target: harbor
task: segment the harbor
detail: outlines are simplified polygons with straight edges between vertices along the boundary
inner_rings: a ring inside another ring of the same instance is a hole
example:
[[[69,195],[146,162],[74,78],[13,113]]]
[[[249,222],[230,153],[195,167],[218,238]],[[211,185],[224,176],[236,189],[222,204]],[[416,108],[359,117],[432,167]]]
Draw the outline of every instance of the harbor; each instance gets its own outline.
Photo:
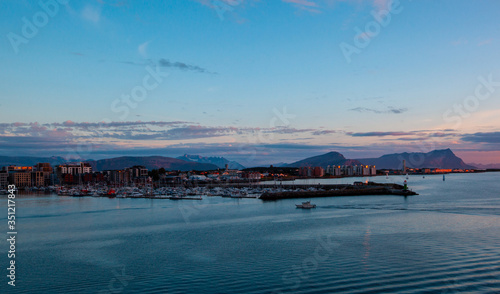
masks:
[[[58,196],[83,197],[133,198],[165,199],[174,200],[201,200],[205,197],[248,198],[267,200],[275,200],[299,198],[333,197],[346,196],[394,195],[401,196],[409,196],[418,195],[417,193],[409,189],[405,181],[404,185],[389,183],[361,182],[355,182],[352,184],[319,184],[277,185],[260,183],[256,184],[221,185],[217,186],[209,185],[193,187],[184,186],[155,188],[151,187],[125,187],[115,188],[103,186],[97,187],[54,187],[50,190],[57,192]]]

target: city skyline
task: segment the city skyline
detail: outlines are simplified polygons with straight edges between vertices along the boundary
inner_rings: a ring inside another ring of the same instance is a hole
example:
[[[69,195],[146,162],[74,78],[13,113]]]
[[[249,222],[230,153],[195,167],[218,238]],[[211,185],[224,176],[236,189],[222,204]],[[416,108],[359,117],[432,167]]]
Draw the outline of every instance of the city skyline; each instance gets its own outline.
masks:
[[[33,3],[26,1],[5,1],[1,4],[3,45],[0,49],[3,58],[0,142],[2,155],[70,156],[97,159],[122,155],[152,155],[177,156],[185,153],[227,157],[248,166],[247,161],[274,163],[289,158],[288,162],[330,151],[338,151],[350,158],[375,157],[390,153],[419,152],[450,148],[468,163],[499,163],[500,68],[497,12],[500,5],[497,1],[460,1],[436,3],[432,1],[348,1],[283,0],[279,1],[154,1],[142,4],[125,1],[96,1],[81,3],[60,0]]]

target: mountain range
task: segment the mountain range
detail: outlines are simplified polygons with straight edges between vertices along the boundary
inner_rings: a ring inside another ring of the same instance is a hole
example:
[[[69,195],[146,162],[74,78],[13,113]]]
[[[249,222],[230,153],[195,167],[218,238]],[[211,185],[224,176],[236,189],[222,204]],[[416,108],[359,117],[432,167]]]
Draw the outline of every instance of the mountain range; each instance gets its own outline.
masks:
[[[307,158],[290,164],[279,164],[279,166],[288,167],[296,167],[319,166],[325,168],[329,165],[374,165],[379,169],[402,169],[403,160],[406,160],[406,166],[410,168],[448,168],[470,169],[475,167],[465,163],[449,149],[437,150],[426,153],[403,153],[389,154],[376,158],[347,159],[345,156],[338,152],[330,152],[325,154]],[[129,156],[98,160],[82,160],[91,164],[94,170],[100,171],[102,170],[121,169],[137,165],[145,166],[149,169],[158,169],[163,167],[168,170],[179,170],[183,171],[196,170],[215,170],[220,168],[224,168],[227,163],[230,169],[245,169],[242,165],[237,162],[228,160],[222,157],[204,157],[197,155],[190,155],[186,154],[177,158],[158,156],[141,157],[137,156],[135,157]],[[54,166],[69,162],[62,157],[18,157],[0,156],[0,166],[14,165],[21,166],[32,166],[40,162],[47,162]],[[479,168],[490,168],[499,167],[500,164],[490,165],[478,165]]]
[[[347,159],[341,154],[337,152],[330,152],[325,154],[304,159],[288,165],[290,167],[320,166],[324,168],[329,165],[354,165],[358,164],[367,165],[375,165],[379,169],[403,169],[403,160],[406,160],[406,167],[411,168],[419,168],[466,169],[472,169],[476,167],[464,163],[462,159],[458,157],[449,149],[445,149],[443,150],[436,150],[426,153],[419,152],[411,153],[403,153],[389,154],[376,158]]]
[[[95,161],[88,161],[94,170],[98,171],[109,170],[118,170],[137,165],[144,166],[150,170],[155,169],[164,168],[167,170],[179,170],[183,171],[198,170],[215,170],[219,167],[215,165],[207,163],[197,163],[169,157],[158,156],[140,157],[132,157],[129,156],[125,157],[120,157],[108,159],[104,159]]]
[[[360,161],[347,159],[343,155],[338,152],[330,152],[325,154],[317,156],[307,158],[287,165],[287,167],[313,167],[319,166],[325,168],[329,165],[361,165]]]
[[[33,166],[40,162],[49,163],[53,166],[61,164],[68,162],[62,157],[55,157],[57,156],[49,157],[36,157],[18,156],[14,157],[10,156],[0,156],[0,167],[3,166],[13,165],[20,166]]]
[[[404,159],[406,162],[406,167],[413,168],[431,168],[454,169],[474,169],[474,166],[466,164],[462,159],[458,157],[449,149],[444,149],[442,150],[434,150],[427,153],[418,152],[412,153],[401,153],[384,155],[378,158],[372,158],[358,159],[361,163],[368,165],[374,165],[381,169],[402,169]]]
[[[203,163],[207,163],[215,165],[221,169],[225,168],[226,163],[227,164],[229,169],[235,169],[240,170],[245,169],[245,167],[237,162],[235,161],[230,161],[223,157],[203,157],[199,155],[191,155],[185,154],[182,156],[176,158],[179,159],[194,162]]]
[[[500,163],[492,164],[482,164],[472,163],[470,164],[478,168],[483,169],[500,169]]]

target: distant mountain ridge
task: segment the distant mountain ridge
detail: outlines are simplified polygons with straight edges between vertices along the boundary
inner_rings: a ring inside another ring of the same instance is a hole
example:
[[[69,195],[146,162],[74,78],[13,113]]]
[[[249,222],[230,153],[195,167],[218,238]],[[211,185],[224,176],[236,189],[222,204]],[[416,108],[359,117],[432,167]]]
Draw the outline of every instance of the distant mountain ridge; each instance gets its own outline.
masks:
[[[331,152],[321,155],[311,157],[289,164],[278,164],[284,167],[297,167],[320,166],[325,168],[329,165],[374,165],[379,169],[402,169],[403,164],[403,160],[406,160],[406,167],[414,168],[473,169],[477,167],[465,163],[462,159],[458,157],[449,149],[437,150],[426,153],[419,152],[411,153],[406,153],[387,154],[377,158],[348,159],[338,152]],[[215,170],[219,168],[224,168],[227,163],[230,169],[245,169],[242,165],[234,161],[230,161],[222,157],[204,157],[197,155],[186,155],[176,158],[157,156],[142,157],[140,156],[130,156],[120,157],[98,160],[80,160],[85,162],[89,162],[96,171],[117,169],[121,169],[137,165],[141,165],[150,169],[155,169],[164,168],[168,170],[179,170],[183,171],[196,170]],[[5,156],[0,156],[0,166],[14,165],[21,166],[32,166],[41,162],[48,162],[53,166],[70,162],[75,162],[75,160],[68,161],[61,157],[35,157],[21,156],[17,157]],[[478,165],[480,169],[500,167],[500,164]]]
[[[375,165],[379,169],[403,169],[403,160],[406,160],[406,167],[411,168],[431,168],[454,169],[474,169],[474,166],[466,164],[462,159],[458,157],[449,149],[445,149],[443,150],[436,150],[426,153],[419,152],[411,153],[404,152],[406,153],[389,154],[376,158],[348,159],[338,152],[331,152],[321,155],[307,158],[287,165],[289,167],[308,167],[319,166],[325,168],[329,165]]]
[[[158,156],[141,157],[139,156],[135,157],[131,156],[120,157],[98,160],[67,160],[61,157],[20,157],[0,156],[0,166],[16,165],[19,166],[32,166],[38,163],[46,162],[51,164],[52,166],[79,161],[88,162],[95,171],[110,170],[117,170],[139,165],[144,166],[150,170],[155,169],[164,168],[167,170],[179,170],[183,171],[198,170],[214,170],[218,169],[218,166],[208,163],[201,163],[168,157]]]
[[[217,165],[206,163],[199,163],[168,157],[159,156],[139,157],[125,156],[127,157],[121,157],[92,161],[88,161],[94,170],[98,171],[109,170],[119,170],[137,165],[144,166],[150,170],[155,169],[164,168],[167,170],[177,170],[184,171],[197,170],[201,171],[218,169]]]
[[[430,168],[453,169],[474,169],[475,167],[467,164],[460,158],[458,157],[449,149],[435,150],[425,153],[419,152],[409,153],[405,152],[405,153],[390,154],[384,155],[378,158],[370,158],[358,159],[362,164],[369,165],[375,165],[379,169],[403,169],[403,160],[406,160],[406,167],[411,168]]]
[[[484,164],[470,163],[470,165],[474,166],[481,169],[500,169],[500,163],[492,164]]]
[[[228,164],[229,169],[236,169],[240,170],[245,169],[245,167],[237,162],[235,161],[230,161],[227,159],[223,157],[203,157],[199,155],[191,155],[185,154],[182,156],[176,158],[179,159],[193,162],[214,164],[220,168],[225,168],[225,165]]]
[[[39,163],[50,163],[52,166],[62,164],[68,162],[62,157],[55,157],[57,156],[49,157],[40,157],[18,156],[13,157],[11,156],[0,156],[0,167],[3,166],[13,165],[20,166],[33,166]]]
[[[319,166],[325,168],[329,165],[360,165],[361,163],[355,160],[346,159],[343,155],[338,152],[330,152],[325,154],[317,156],[307,158],[287,165],[287,167],[314,167]]]

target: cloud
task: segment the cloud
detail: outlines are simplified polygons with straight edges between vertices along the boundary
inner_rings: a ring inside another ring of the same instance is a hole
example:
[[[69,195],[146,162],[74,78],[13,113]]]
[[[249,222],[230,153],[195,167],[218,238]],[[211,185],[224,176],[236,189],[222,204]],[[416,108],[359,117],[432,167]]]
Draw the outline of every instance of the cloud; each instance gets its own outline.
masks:
[[[193,71],[203,73],[212,73],[205,69],[195,65],[191,65],[181,62],[170,62],[169,60],[165,59],[160,59],[158,62],[159,65],[163,67],[174,68],[176,68],[182,70]]]
[[[452,42],[452,45],[457,46],[464,45],[468,44],[468,40],[464,38],[460,38]]]
[[[315,3],[311,1],[305,0],[281,0],[286,3],[291,3],[303,6],[313,7],[317,7],[318,5]]]
[[[186,71],[192,71],[200,73],[217,74],[216,72],[212,72],[206,69],[196,65],[193,65],[182,62],[176,61],[172,61],[163,58],[157,61],[149,60],[141,62],[129,61],[121,61],[120,63],[131,65],[144,67],[149,65],[152,66],[158,66]],[[146,54],[147,46],[147,42],[140,45],[138,49],[139,54]]]
[[[100,22],[101,16],[101,10],[100,6],[99,8],[89,5],[86,5],[83,9],[81,13],[81,17],[85,20],[86,20],[95,24],[97,24]]]
[[[363,112],[372,112],[378,114],[400,114],[408,111],[408,109],[406,108],[398,108],[388,107],[388,109],[386,110],[379,110],[370,108],[360,107],[356,107],[358,108],[349,109],[350,111]]]
[[[495,144],[500,143],[500,132],[477,132],[479,133],[467,134],[463,135],[461,139],[461,140],[465,142],[480,143],[491,143]]]
[[[143,43],[138,46],[138,52],[143,58],[147,58],[147,51],[148,45],[149,45],[151,41],[148,41]]]
[[[406,136],[415,135],[415,133],[411,132],[362,132],[358,133],[346,133],[349,135],[353,137],[375,137],[394,136]]]
[[[483,46],[491,44],[493,42],[493,38],[492,38],[485,40],[481,41],[476,45],[478,46]]]
[[[274,128],[266,130],[266,132],[280,134],[291,134],[308,132],[315,131],[314,129],[299,129],[287,127],[276,127],[278,128]]]
[[[314,131],[312,134],[316,136],[328,135],[331,134],[339,133],[339,131],[333,130],[316,130],[318,131]]]
[[[301,10],[310,11],[308,12],[317,13],[321,13],[321,12],[318,8],[317,10],[318,4],[310,0],[282,0],[283,2],[292,4],[292,5]]]
[[[128,6],[129,4],[127,0],[96,0],[101,4],[109,5],[115,7],[119,7]]]

